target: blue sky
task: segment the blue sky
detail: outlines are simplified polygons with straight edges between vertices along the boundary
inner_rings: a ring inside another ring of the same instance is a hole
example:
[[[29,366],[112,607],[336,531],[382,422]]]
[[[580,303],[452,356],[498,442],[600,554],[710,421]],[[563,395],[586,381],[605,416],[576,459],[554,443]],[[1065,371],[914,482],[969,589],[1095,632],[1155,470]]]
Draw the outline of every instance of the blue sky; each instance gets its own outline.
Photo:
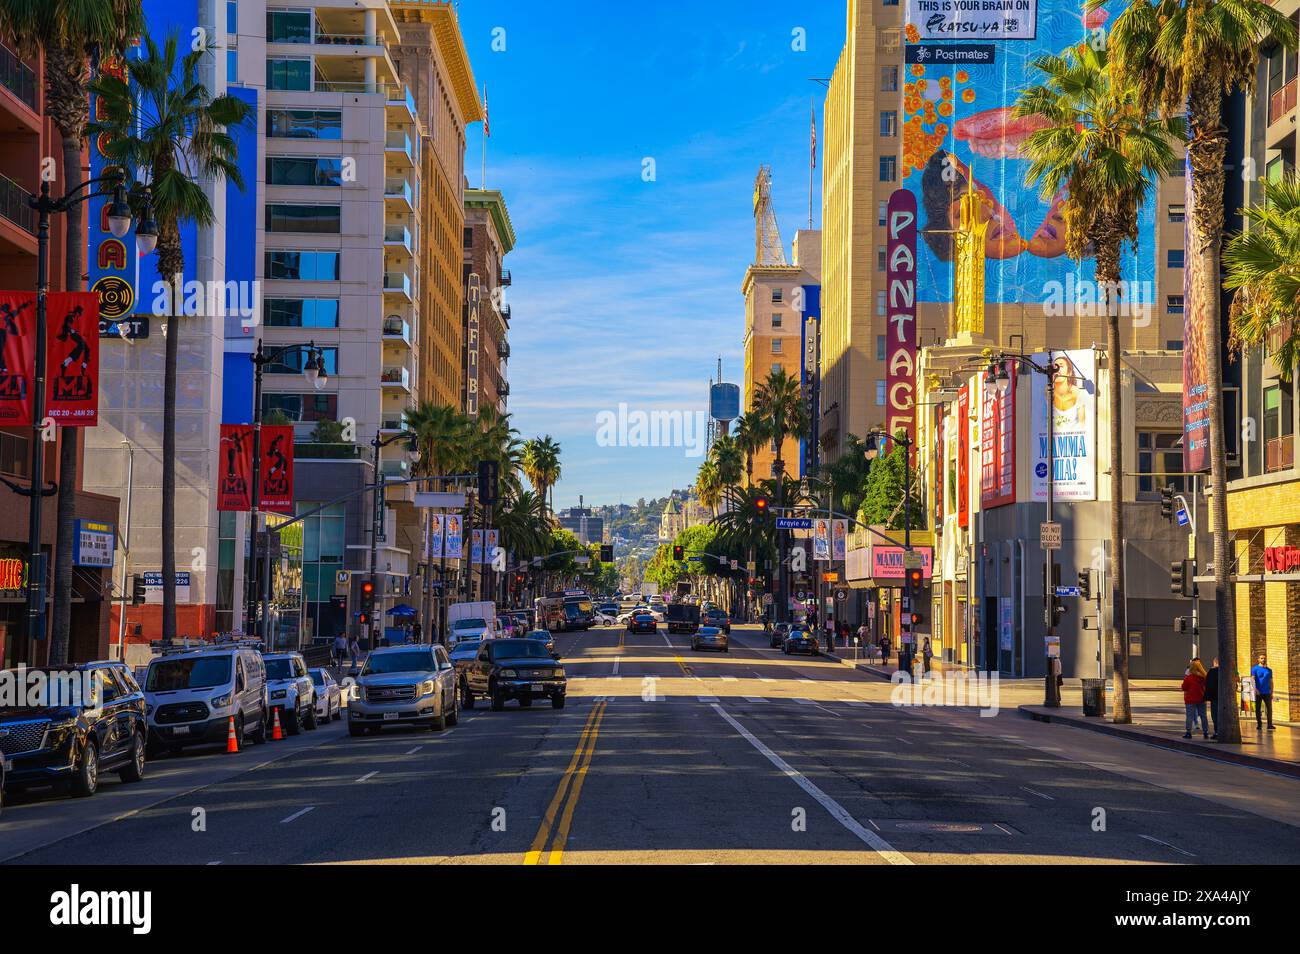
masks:
[[[512,422],[525,437],[548,432],[563,446],[563,477],[555,492],[556,504],[635,502],[689,484],[700,461],[681,448],[599,447],[596,415],[626,402],[631,409],[703,410],[719,354],[726,379],[739,383],[742,371],[743,275],[753,256],[752,183],[759,164],[772,165],[777,215],[788,250],[795,230],[806,226],[810,103],[818,107],[820,187],[823,87],[809,79],[829,77],[844,41],[845,6],[823,1],[811,8],[770,2],[612,5],[605,3],[526,4],[512,1],[459,5],[461,24],[476,78],[488,91],[492,134],[488,144],[487,187],[503,189],[519,242],[506,263],[513,273],[510,377]],[[473,126],[465,166],[471,187],[480,185],[481,128]],[[644,158],[654,158],[656,182],[642,181]],[[504,28],[505,52],[492,52],[493,30]],[[805,30],[806,52],[792,50],[794,29]]]

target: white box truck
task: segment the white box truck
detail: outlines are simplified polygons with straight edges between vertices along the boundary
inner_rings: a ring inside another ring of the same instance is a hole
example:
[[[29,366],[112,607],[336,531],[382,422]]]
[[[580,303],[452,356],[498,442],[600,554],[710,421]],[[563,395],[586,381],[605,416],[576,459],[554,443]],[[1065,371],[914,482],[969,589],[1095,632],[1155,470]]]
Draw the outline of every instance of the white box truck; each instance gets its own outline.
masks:
[[[499,635],[496,631],[496,612],[495,603],[491,601],[453,603],[447,610],[447,646],[466,640],[492,639]]]

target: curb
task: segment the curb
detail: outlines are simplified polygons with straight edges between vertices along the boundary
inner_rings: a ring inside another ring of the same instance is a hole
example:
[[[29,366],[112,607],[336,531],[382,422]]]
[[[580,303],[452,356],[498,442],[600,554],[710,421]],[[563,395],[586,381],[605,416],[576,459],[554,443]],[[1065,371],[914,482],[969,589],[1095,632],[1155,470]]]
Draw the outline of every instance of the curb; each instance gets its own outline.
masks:
[[[1172,738],[1147,732],[1128,726],[1124,726],[1091,718],[1062,715],[1040,711],[1038,706],[1022,705],[1017,708],[1022,714],[1036,721],[1046,723],[1056,723],[1140,742],[1185,753],[1209,760],[1242,765],[1300,779],[1300,764],[1235,751],[1179,738]]]

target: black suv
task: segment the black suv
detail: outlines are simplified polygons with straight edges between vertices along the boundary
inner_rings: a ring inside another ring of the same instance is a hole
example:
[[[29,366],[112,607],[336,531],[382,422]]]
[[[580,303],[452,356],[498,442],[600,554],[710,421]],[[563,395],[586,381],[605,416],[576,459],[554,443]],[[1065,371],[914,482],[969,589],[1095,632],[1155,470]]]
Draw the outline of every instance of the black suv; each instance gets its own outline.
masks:
[[[545,644],[539,640],[526,638],[484,640],[475,659],[457,664],[463,671],[464,709],[473,708],[475,696],[489,698],[492,710],[501,710],[508,699],[517,699],[521,707],[530,707],[534,698],[549,698],[554,709],[564,708],[567,686],[566,675],[555,654],[547,650]]]
[[[147,729],[145,697],[127,667],[118,661],[101,661],[60,668],[27,669],[27,686],[33,685],[29,676],[39,671],[48,687],[57,676],[62,691],[46,696],[45,704],[0,707],[0,756],[8,763],[4,783],[12,790],[34,786],[51,785],[80,797],[96,793],[102,772],[116,771],[124,783],[143,780]]]

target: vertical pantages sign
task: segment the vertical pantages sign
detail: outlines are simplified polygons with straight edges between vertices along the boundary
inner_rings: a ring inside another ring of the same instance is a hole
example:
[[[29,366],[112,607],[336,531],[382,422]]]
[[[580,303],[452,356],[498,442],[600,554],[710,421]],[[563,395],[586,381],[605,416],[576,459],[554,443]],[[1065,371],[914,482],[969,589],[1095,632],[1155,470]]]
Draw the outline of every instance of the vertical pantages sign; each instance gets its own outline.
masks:
[[[1210,429],[1205,338],[1208,315],[1207,303],[1200,291],[1203,270],[1199,256],[1185,254],[1184,277],[1184,342],[1182,354],[1183,414],[1183,469],[1188,472],[1204,472],[1210,469],[1209,444]],[[1189,161],[1185,159],[1185,249],[1194,248],[1194,238],[1190,233],[1194,212],[1193,172]]]
[[[903,429],[911,440],[915,438],[915,414],[914,405],[917,338],[916,319],[917,273],[916,269],[917,207],[915,195],[905,190],[895,190],[887,202],[887,314],[886,381],[887,433],[891,437]]]

